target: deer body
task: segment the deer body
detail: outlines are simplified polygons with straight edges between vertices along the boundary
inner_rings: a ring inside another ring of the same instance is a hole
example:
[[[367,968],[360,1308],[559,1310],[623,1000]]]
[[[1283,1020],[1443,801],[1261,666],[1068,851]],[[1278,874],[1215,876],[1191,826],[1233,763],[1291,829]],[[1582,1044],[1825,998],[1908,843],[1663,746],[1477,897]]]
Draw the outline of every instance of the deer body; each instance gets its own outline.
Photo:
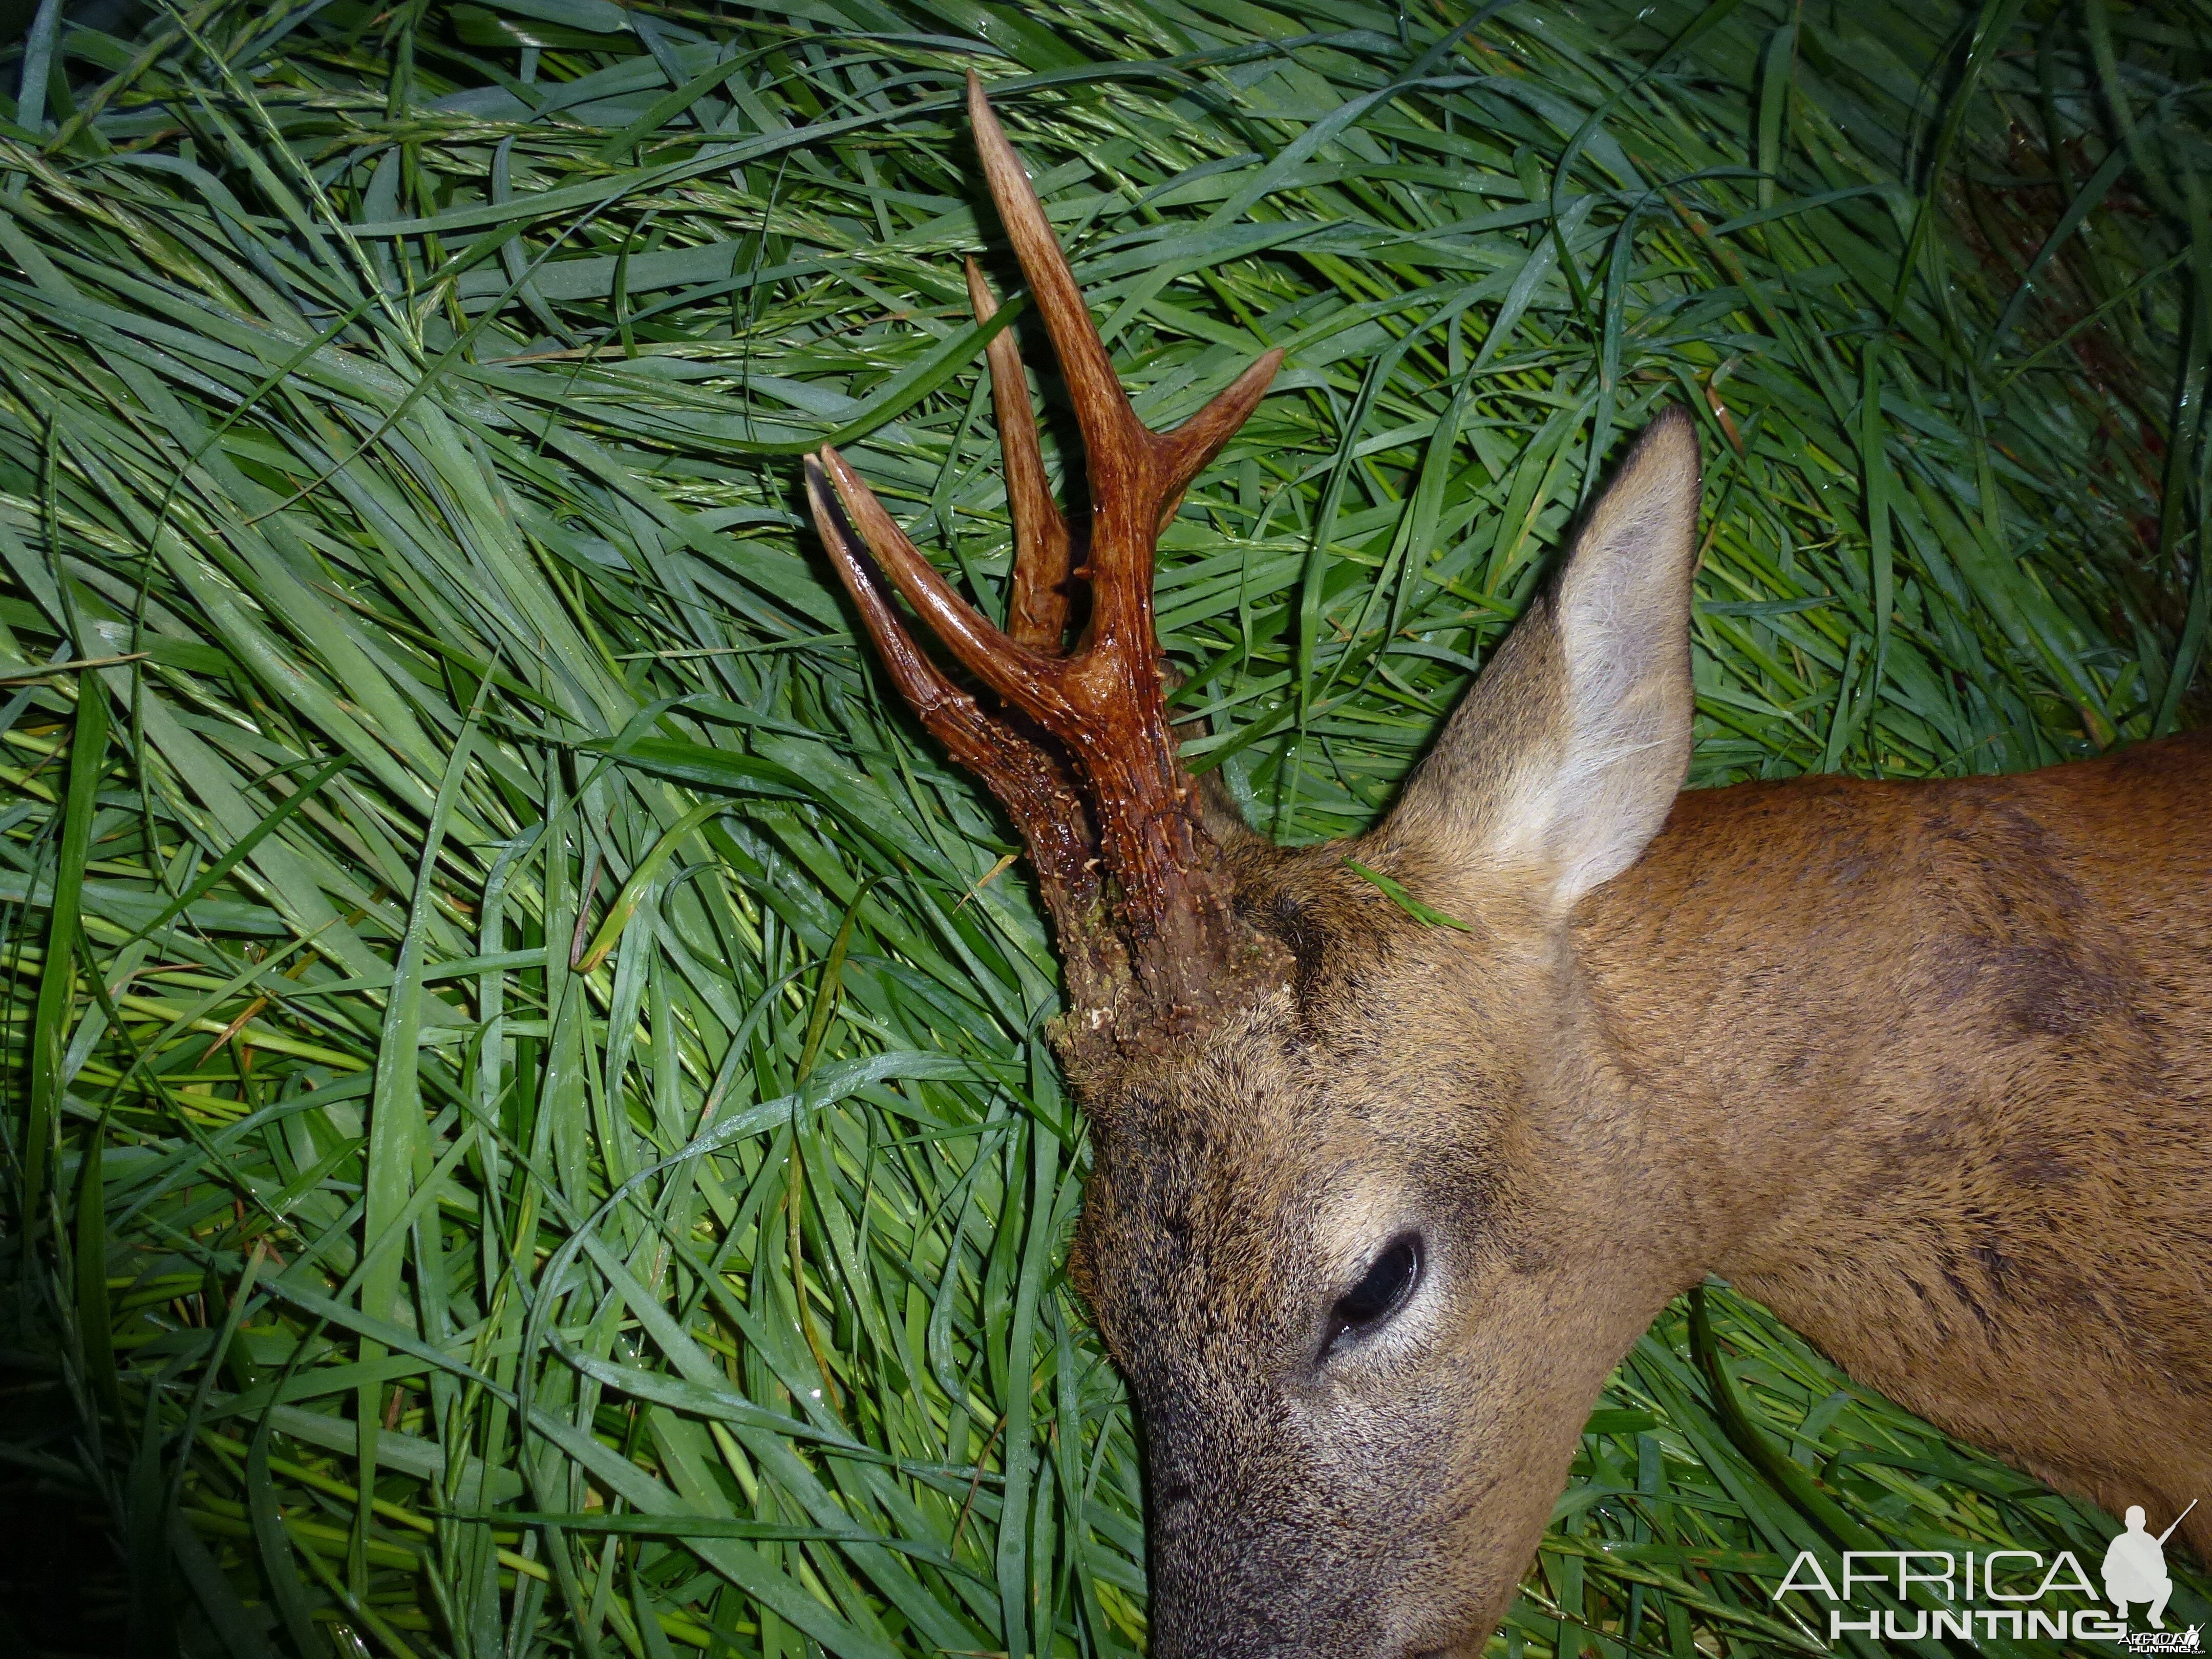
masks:
[[[1632,1084],[1617,1109],[1666,1123],[1648,1185],[1674,1196],[1672,1214],[1654,1217],[1691,1279],[1711,1269],[1765,1303],[1854,1375],[1956,1434],[2118,1514],[2134,1503],[2171,1519],[2212,1480],[2212,742],[2195,735],[2025,776],[1895,785],[1816,779],[1682,794],[1665,830],[1635,866],[1584,902],[1572,929],[1594,1022]],[[2185,1530],[2203,1553],[2212,1532]]]
[[[1769,1303],[1863,1380],[2029,1469],[2107,1504],[2168,1511],[2212,1486],[2212,744],[2187,738],[2026,777],[1886,786],[1820,779],[1679,795],[1692,739],[1689,623],[1699,489],[1696,430],[1680,410],[1653,422],[1382,823],[1350,846],[1275,849],[1206,797],[1180,763],[1151,617],[1152,542],[1190,481],[1261,398],[1282,354],[1271,351],[1173,433],[1137,422],[1014,151],[971,78],[976,146],[1084,432],[1092,518],[1078,537],[1052,503],[1012,335],[988,348],[1017,549],[1005,632],[952,591],[834,450],[809,460],[814,520],[889,675],[931,732],[989,786],[1024,839],[1065,964],[1070,1006],[1054,1041],[1091,1121],[1095,1156],[1069,1267],[1132,1391],[1146,1436],[1155,1659],[1414,1659],[1479,1652],[1527,1567],[1603,1379],[1670,1297],[1716,1270]],[[888,580],[975,683],[960,684],[908,631]],[[970,264],[978,321],[996,305]],[[1090,600],[1071,643],[1070,586]]]

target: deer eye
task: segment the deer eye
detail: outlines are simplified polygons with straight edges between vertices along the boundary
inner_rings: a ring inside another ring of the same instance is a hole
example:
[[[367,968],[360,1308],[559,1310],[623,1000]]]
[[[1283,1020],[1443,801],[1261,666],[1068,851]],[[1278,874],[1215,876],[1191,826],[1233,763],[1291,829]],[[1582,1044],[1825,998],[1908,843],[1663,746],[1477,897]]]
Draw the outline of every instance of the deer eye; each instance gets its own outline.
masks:
[[[1387,1244],[1356,1285],[1337,1299],[1331,1310],[1321,1355],[1325,1358],[1346,1336],[1358,1337],[1380,1325],[1406,1301],[1418,1280],[1421,1265],[1421,1241],[1417,1234],[1405,1234]]]

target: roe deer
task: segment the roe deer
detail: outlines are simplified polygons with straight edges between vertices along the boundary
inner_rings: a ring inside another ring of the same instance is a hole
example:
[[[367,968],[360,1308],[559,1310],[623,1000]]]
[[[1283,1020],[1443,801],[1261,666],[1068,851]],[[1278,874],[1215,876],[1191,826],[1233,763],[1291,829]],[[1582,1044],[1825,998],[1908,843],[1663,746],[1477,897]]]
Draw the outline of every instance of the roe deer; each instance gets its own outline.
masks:
[[[1716,1271],[1771,1306],[1860,1378],[1957,1434],[2105,1505],[2173,1514],[2212,1474],[2212,745],[2191,735],[2028,775],[1893,785],[1820,777],[1678,793],[1691,746],[1690,607],[1699,483],[1695,431],[1679,410],[1649,428],[1586,522],[1560,574],[1503,643],[1381,827],[1346,846],[1276,850],[1199,790],[1178,759],[1150,608],[1155,538],[1192,478],[1258,403],[1280,357],[1271,352],[1179,430],[1154,434],[1135,419],[1020,163],[972,78],[969,108],[992,192],[1056,352],[1087,451],[1091,525],[1072,538],[1047,489],[1021,359],[1004,331],[988,348],[1018,547],[1007,630],[991,626],[945,583],[834,450],[807,465],[815,521],[889,672],[929,731],[994,791],[1025,839],[1065,962],[1070,1004],[1054,1040],[1092,1122],[1096,1156],[1071,1267],[1137,1403],[1147,1445],[1156,1656],[1475,1654],[1531,1558],[1602,1381],[1669,1297]],[[963,690],[916,645],[888,599],[886,577],[982,690]],[[1357,861],[1465,927],[1426,925],[1350,863]],[[1088,620],[1068,649],[1068,580],[1088,582]],[[994,304],[971,263],[977,317]],[[2212,1505],[2190,1535],[2212,1544]]]

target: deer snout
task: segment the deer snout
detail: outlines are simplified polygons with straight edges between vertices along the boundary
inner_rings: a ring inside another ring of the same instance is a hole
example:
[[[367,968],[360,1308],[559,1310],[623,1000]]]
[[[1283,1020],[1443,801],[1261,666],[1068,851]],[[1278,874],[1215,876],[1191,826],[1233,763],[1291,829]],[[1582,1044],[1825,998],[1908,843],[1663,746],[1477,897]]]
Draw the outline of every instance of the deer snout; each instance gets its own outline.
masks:
[[[1308,1513],[1266,1517],[1255,1503],[1223,1508],[1188,1500],[1152,1510],[1154,1536],[1151,1576],[1152,1652],[1155,1659],[1472,1659],[1480,1652],[1482,1636],[1455,1619],[1440,1624],[1433,1611],[1419,1605],[1417,1584],[1382,1529]]]
[[[1185,1488],[1176,1501],[1153,1504],[1151,1589],[1152,1651],[1155,1659],[1397,1659],[1360,1637],[1352,1606],[1352,1576],[1328,1559],[1331,1552],[1292,1517],[1255,1515],[1254,1504],[1223,1505],[1200,1500]]]
[[[1156,1589],[1153,1595],[1152,1652],[1156,1659],[1479,1659],[1486,1642],[1489,1622],[1439,1644],[1432,1632],[1411,1639],[1392,1627],[1405,1609],[1389,1595],[1364,1607],[1314,1607],[1298,1583],[1285,1583],[1267,1592],[1268,1599],[1218,1594],[1195,1604],[1164,1596]]]
[[[1284,1600],[1273,1606],[1216,1604],[1209,1607],[1185,1609],[1197,1616],[1184,1620],[1154,1600],[1152,1651],[1157,1659],[1410,1659],[1413,1650],[1376,1632],[1362,1630],[1357,1624],[1333,1620],[1313,1622],[1287,1590]],[[1444,1650],[1438,1650],[1436,1659],[1447,1659]]]

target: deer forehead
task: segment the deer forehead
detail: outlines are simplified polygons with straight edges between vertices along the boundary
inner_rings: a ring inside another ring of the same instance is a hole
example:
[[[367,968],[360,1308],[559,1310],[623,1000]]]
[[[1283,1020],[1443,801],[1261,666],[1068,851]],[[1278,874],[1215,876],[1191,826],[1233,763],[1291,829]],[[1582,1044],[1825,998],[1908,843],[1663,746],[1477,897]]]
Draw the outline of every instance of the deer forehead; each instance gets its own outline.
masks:
[[[1086,1205],[1087,1247],[1101,1269],[1181,1285],[1354,1274],[1391,1230],[1419,1224],[1439,1190],[1465,1194],[1487,1184],[1500,1122],[1521,1076],[1520,1042],[1459,1010],[1445,1019],[1426,1006],[1472,945],[1376,959],[1300,1003],[1288,987],[1278,988],[1231,1032],[1122,1080],[1110,1099],[1092,1093],[1097,1154]],[[1310,1000],[1320,997],[1342,1004],[1316,1023]]]

